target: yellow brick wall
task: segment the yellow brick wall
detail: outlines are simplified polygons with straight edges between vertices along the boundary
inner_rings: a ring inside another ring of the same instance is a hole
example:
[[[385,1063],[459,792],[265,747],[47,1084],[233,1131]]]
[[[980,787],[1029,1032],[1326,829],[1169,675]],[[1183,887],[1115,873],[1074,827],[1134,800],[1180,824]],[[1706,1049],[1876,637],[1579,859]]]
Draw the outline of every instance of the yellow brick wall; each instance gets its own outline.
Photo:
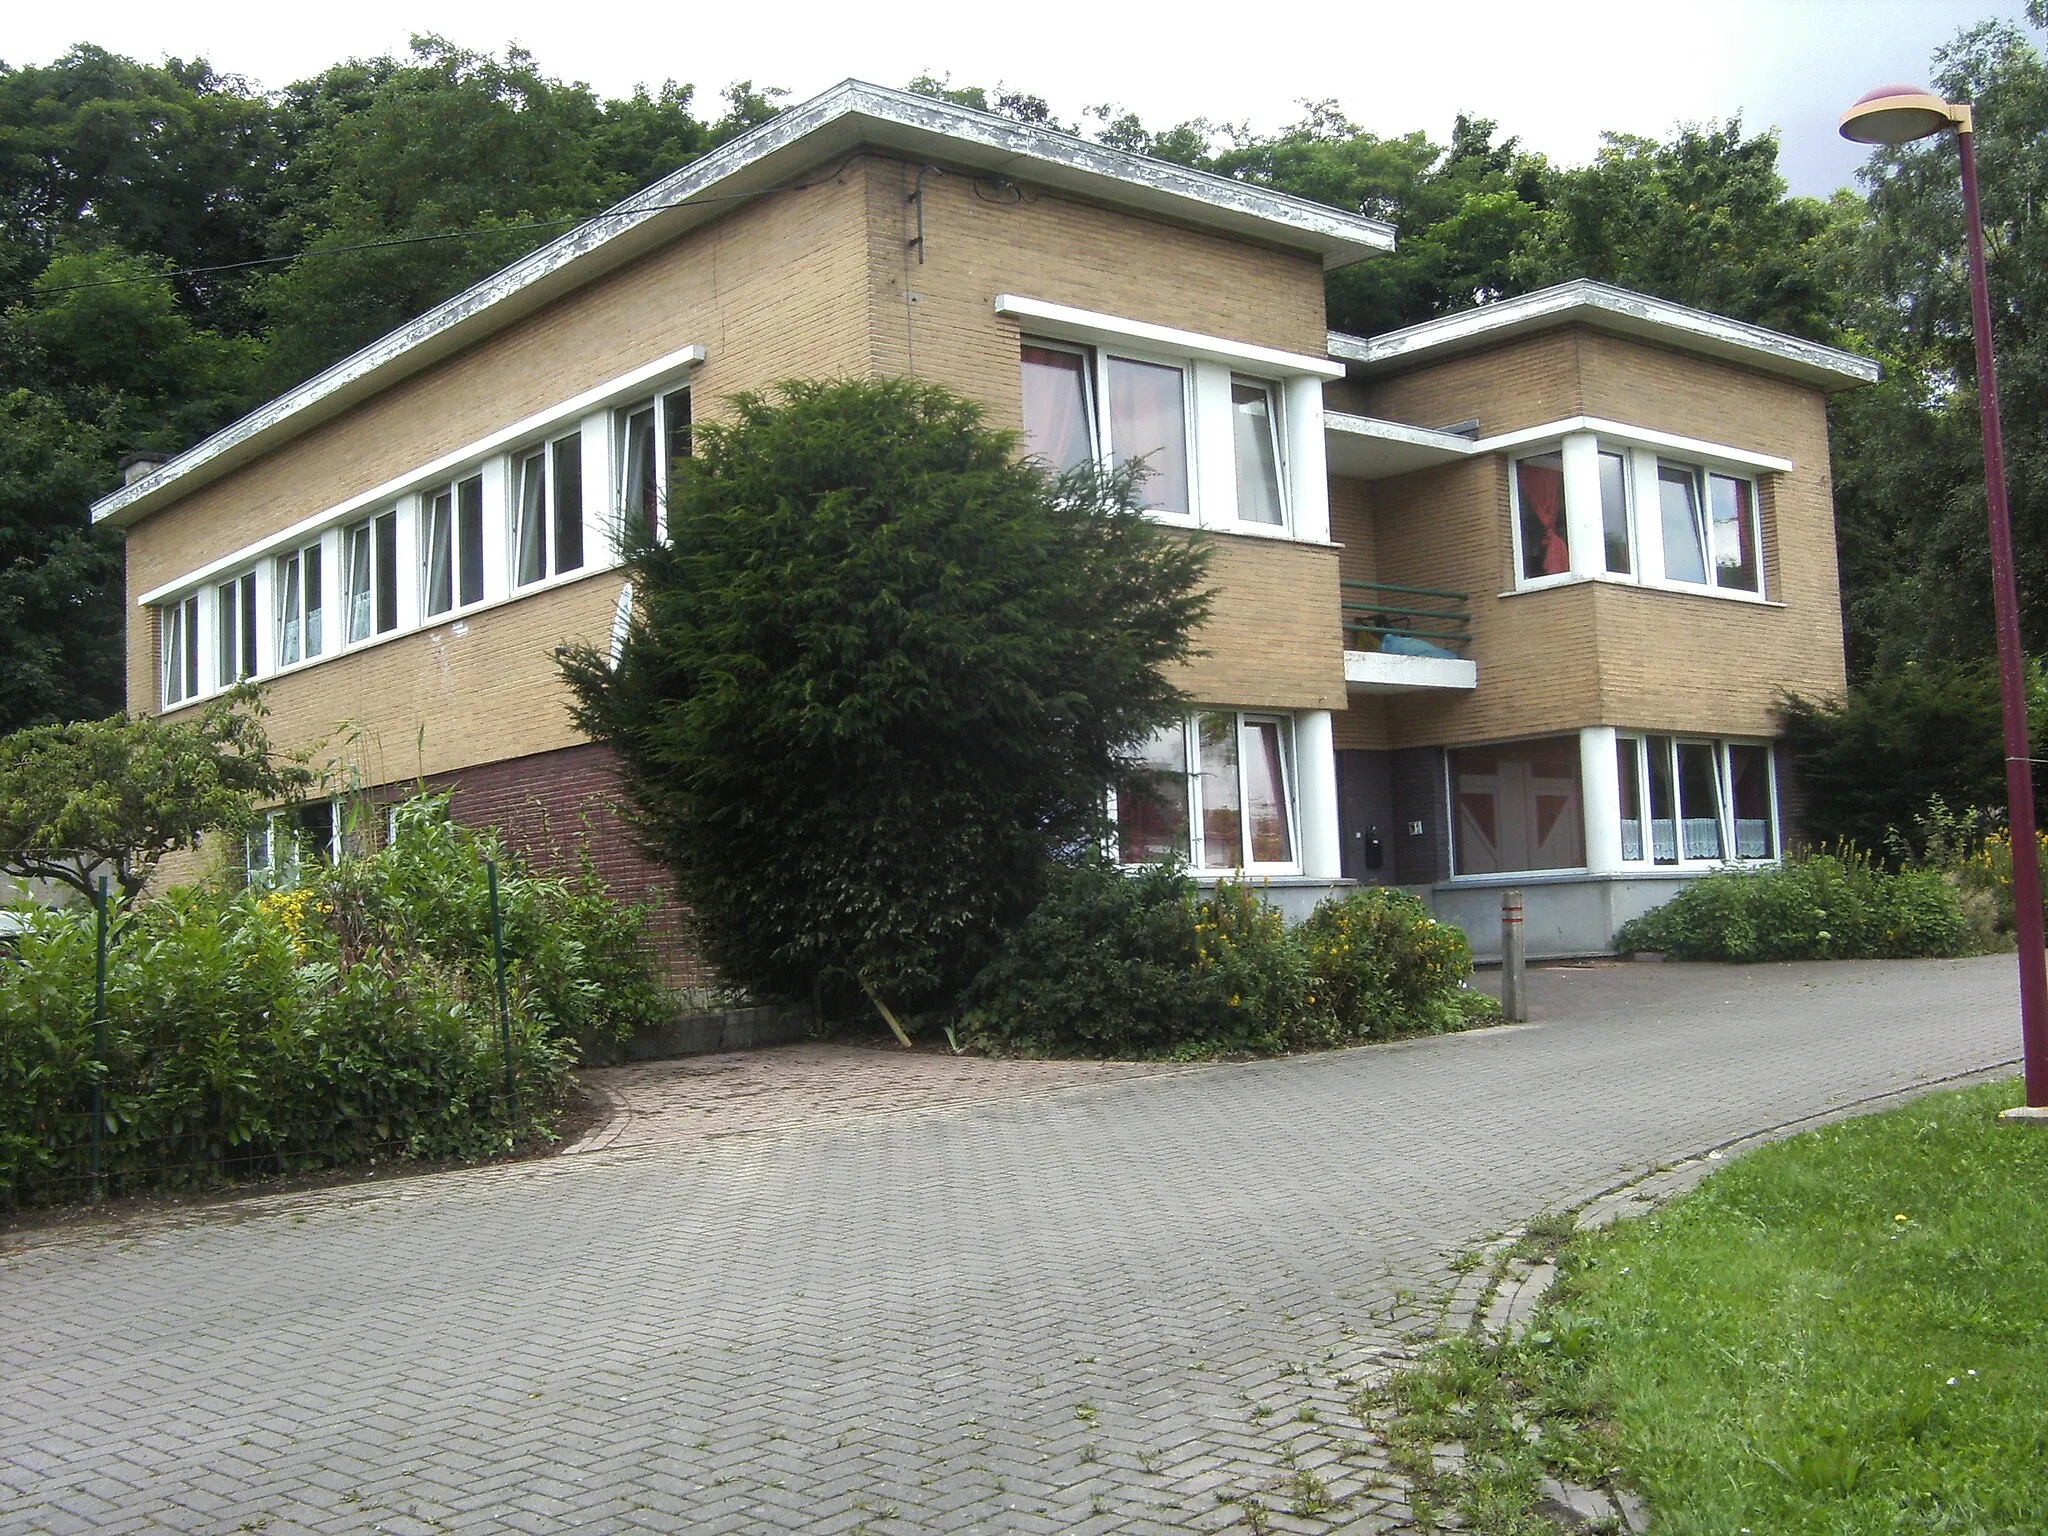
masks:
[[[1481,436],[1490,436],[1584,413],[1578,331],[1567,328],[1421,366],[1405,372],[1346,382],[1326,397],[1335,409],[1438,429],[1477,417]]]
[[[1376,529],[1370,482],[1332,475],[1328,484],[1332,541],[1342,546],[1339,559],[1341,578],[1348,581],[1375,582],[1379,580]]]
[[[1279,709],[1344,709],[1346,700],[1338,622],[1338,557],[1332,548],[1242,535],[1212,535],[1208,585],[1212,593],[1211,617],[1196,641],[1204,652],[1170,675],[1196,702]]]

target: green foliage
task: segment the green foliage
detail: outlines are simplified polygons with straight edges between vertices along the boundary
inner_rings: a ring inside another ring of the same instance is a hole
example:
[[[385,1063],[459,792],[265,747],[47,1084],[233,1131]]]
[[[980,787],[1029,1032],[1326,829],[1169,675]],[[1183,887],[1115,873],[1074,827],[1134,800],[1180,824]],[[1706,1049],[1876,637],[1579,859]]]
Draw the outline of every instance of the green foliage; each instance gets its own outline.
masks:
[[[1715,873],[1691,882],[1670,902],[1623,925],[1614,939],[1617,950],[1663,952],[1680,959],[1744,961],[1948,956],[1962,952],[1970,930],[1956,887],[1937,870],[1914,867],[1892,872],[1863,853],[1843,850],[1796,855],[1775,868]]]
[[[1574,1237],[1562,1253],[1559,1283],[1524,1339],[1496,1350],[1465,1339],[1434,1349],[1387,1392],[1398,1464],[1421,1467],[1433,1508],[1454,1505],[1481,1536],[1532,1536],[1555,1528],[1528,1515],[1542,1474],[1633,1488],[1647,1499],[1655,1529],[1690,1536],[1747,1530],[1805,1536],[1871,1531],[2023,1532],[2048,1528],[2048,1497],[2036,1472],[2048,1455],[2040,1398],[2048,1386],[2048,1348],[2037,1301],[2048,1274],[2035,1234],[2048,1216],[2048,1159],[2038,1137],[1997,1123],[1996,1110],[2019,1101],[2016,1084],[2002,1082],[1814,1132],[1748,1154],[1652,1216]],[[1447,1475],[1430,1468],[1429,1447],[1451,1437],[1464,1441],[1465,1466]]]
[[[1196,593],[1205,553],[1136,510],[1130,476],[1048,478],[1040,466],[1014,458],[1015,437],[985,428],[979,407],[936,387],[902,382],[797,383],[730,401],[731,419],[702,427],[669,495],[666,543],[637,530],[629,556],[637,612],[618,659],[586,648],[566,662],[583,730],[619,753],[648,844],[675,872],[709,958],[729,980],[770,996],[870,985],[901,1007],[950,1002],[993,952],[1001,932],[1036,905],[1049,854],[1095,837],[1121,756],[1178,702],[1160,669],[1185,656],[1206,602]]]
[[[273,759],[261,721],[264,713],[256,690],[244,686],[208,704],[195,719],[114,716],[106,720],[37,727],[0,738],[0,873],[57,881],[91,897],[98,874],[112,876],[119,899],[132,901],[166,852],[195,846],[201,834],[214,831],[236,836],[255,823],[257,804],[296,794],[311,778],[302,765]]]
[[[1928,662],[1870,676],[1853,685],[1845,699],[1817,701],[1793,697],[1780,702],[1783,731],[1805,801],[1803,821],[1809,835],[1821,842],[1846,842],[1869,848],[1889,847],[1897,834],[1911,838],[1916,821],[1934,799],[1956,812],[2002,809],[2006,800],[1999,675],[1993,663]],[[2048,729],[2048,680],[2036,662],[2028,672],[2027,687],[2035,741]]]
[[[1292,930],[1251,886],[1225,881],[1206,896],[1184,869],[1163,865],[1129,873],[1093,856],[1055,871],[1047,895],[974,982],[965,999],[967,1036],[985,1049],[1005,1053],[1197,1058],[1236,1052],[1271,1053],[1462,1028],[1498,1014],[1493,1001],[1463,988],[1472,966],[1462,932],[1432,920],[1414,897],[1391,891],[1360,891],[1325,902],[1307,922]]]

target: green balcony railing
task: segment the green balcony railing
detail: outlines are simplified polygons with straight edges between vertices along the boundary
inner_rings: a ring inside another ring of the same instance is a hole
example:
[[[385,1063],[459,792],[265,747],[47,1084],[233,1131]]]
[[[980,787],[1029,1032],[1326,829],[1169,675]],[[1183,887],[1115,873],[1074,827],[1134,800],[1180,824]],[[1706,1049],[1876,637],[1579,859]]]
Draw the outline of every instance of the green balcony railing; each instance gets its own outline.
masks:
[[[1439,589],[1346,580],[1341,582],[1343,627],[1347,649],[1432,654],[1428,649],[1461,657],[1470,643],[1470,593]]]

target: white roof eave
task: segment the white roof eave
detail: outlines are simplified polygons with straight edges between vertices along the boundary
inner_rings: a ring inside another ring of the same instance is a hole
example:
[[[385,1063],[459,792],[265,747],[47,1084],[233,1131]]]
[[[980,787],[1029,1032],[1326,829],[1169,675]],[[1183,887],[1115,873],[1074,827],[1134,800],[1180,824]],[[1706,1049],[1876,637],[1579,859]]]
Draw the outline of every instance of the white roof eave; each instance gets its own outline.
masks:
[[[126,525],[397,382],[722,211],[739,197],[773,190],[799,168],[868,145],[919,154],[1313,252],[1331,269],[1394,248],[1394,230],[1381,221],[922,96],[849,80],[724,144],[370,344],[94,504],[92,519]]]

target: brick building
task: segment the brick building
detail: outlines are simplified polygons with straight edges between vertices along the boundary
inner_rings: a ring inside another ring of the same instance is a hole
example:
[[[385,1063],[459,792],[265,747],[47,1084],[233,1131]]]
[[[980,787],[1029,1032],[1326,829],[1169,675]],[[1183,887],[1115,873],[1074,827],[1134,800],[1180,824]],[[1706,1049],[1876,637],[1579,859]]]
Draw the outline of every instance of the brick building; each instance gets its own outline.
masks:
[[[1873,363],[1796,339],[1591,283],[1576,283],[1370,339],[1326,330],[1323,273],[1392,249],[1390,228],[1355,215],[904,93],[849,81],[731,142],[105,497],[94,514],[128,530],[130,708],[182,712],[244,676],[266,681],[276,739],[326,747],[374,797],[424,781],[455,786],[457,812],[557,856],[585,835],[604,869],[632,895],[662,884],[622,836],[610,764],[570,725],[556,647],[611,637],[632,602],[615,550],[627,506],[658,507],[670,457],[725,396],[788,377],[909,375],[969,394],[1054,463],[1146,456],[1155,515],[1214,538],[1214,613],[1181,682],[1197,707],[1151,743],[1116,805],[1122,851],[1133,862],[1177,852],[1203,874],[1248,873],[1293,907],[1348,879],[1413,885],[1485,942],[1501,883],[1525,886],[1536,952],[1604,948],[1615,926],[1702,870],[1779,855],[1792,802],[1770,710],[1780,689],[1825,694],[1844,683],[1824,395],[1877,377]]]

